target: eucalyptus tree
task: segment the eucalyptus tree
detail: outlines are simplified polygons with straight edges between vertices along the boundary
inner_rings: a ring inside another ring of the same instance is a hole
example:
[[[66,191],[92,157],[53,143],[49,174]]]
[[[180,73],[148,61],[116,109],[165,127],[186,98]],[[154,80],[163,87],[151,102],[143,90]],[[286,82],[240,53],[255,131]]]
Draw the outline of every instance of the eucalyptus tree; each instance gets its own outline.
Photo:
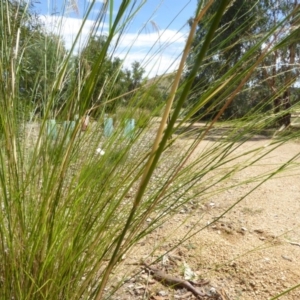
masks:
[[[262,65],[262,75],[273,97],[273,101],[274,113],[278,115],[277,122],[278,126],[289,126],[291,122],[291,116],[290,109],[292,104],[291,99],[293,89],[292,88],[299,78],[299,72],[298,67],[300,60],[300,43],[298,37],[300,32],[299,29],[300,22],[299,15],[299,11],[300,5],[297,0],[285,0],[281,1],[273,0],[268,1],[261,1],[263,4],[266,18],[266,29],[278,26],[278,25],[283,23],[284,25],[280,31],[275,32],[268,42],[271,42],[271,39],[278,41],[279,45],[264,61]],[[286,38],[287,34],[292,31],[294,31],[293,36]]]
[[[212,82],[218,80],[232,68],[241,58],[245,52],[253,44],[252,40],[261,25],[262,20],[260,16],[261,5],[259,1],[255,0],[242,0],[238,1],[233,1],[224,14],[219,24],[218,29],[215,33],[214,38],[209,48],[207,57],[205,62],[198,71],[197,75],[193,83],[193,89],[190,96],[189,103],[197,106],[200,97],[208,88]],[[195,58],[201,50],[204,41],[210,27],[211,20],[215,15],[218,9],[219,1],[214,1],[207,13],[199,23],[192,46],[192,50],[187,60],[187,70],[186,75],[188,75],[193,66]],[[215,115],[222,103],[217,103],[217,94],[211,101],[205,104],[201,110],[195,110],[195,114],[202,118],[210,118]],[[236,103],[231,104],[231,108],[226,111],[228,117],[235,113],[234,105],[239,101],[234,102]],[[245,106],[245,102],[239,105]],[[199,1],[200,4],[206,1]],[[244,95],[241,99],[245,99]],[[191,25],[192,19],[189,22]]]
[[[224,112],[223,117],[228,118],[233,116],[240,117],[247,114],[254,107],[262,107],[262,112],[273,107],[274,114],[278,114],[277,125],[289,126],[291,115],[287,110],[291,107],[290,98],[290,88],[297,81],[299,74],[297,67],[300,58],[299,43],[297,37],[299,22],[299,7],[298,0],[290,0],[280,1],[274,0],[244,1],[232,1],[231,5],[227,10],[222,19],[213,41],[210,47],[209,54],[206,60],[206,64],[199,69],[189,101],[190,105],[196,105],[202,93],[207,90],[211,83],[222,78],[225,73],[239,62],[245,53],[256,41],[272,29],[274,34],[269,35],[261,47],[256,49],[252,59],[259,57],[272,42],[277,42],[278,46],[267,54],[260,66],[252,75],[252,80],[245,87],[245,91],[240,93]],[[202,41],[207,33],[206,29],[209,25],[211,16],[215,14],[218,1],[214,1],[208,13],[199,24],[193,44],[193,50],[187,61],[187,75],[193,64],[194,58],[202,47]],[[218,99],[218,93],[200,110],[194,112],[204,118],[213,117],[221,104],[223,99]],[[264,102],[269,96],[273,96],[273,104]],[[294,31],[293,37],[286,37],[290,31]],[[243,66],[244,67],[251,61],[244,61]]]

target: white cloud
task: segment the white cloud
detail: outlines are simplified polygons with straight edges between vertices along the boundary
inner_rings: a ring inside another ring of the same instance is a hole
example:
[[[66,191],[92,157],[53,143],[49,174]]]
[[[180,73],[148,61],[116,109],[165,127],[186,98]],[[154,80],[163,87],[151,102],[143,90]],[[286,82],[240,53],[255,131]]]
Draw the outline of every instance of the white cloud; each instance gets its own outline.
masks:
[[[157,32],[136,34],[130,33],[124,33],[117,46],[115,56],[117,56],[124,60],[124,67],[129,68],[134,61],[139,61],[145,69],[147,77],[152,77],[168,72],[172,72],[177,69],[182,51],[184,47],[186,39],[186,34],[178,31],[167,29],[169,30],[160,30]]]
[[[95,0],[96,3],[106,3],[107,0]],[[88,0],[89,3],[92,3],[94,1],[92,0]]]
[[[82,19],[73,18],[69,17],[65,17],[49,16],[49,15],[45,17],[45,23],[47,30],[55,33],[63,37],[64,42],[65,40],[65,45],[68,50],[71,48],[82,25],[83,21]],[[78,52],[81,47],[84,46],[86,41],[92,30],[95,23],[93,20],[86,20],[81,31],[77,44],[75,48],[75,52]],[[107,30],[108,26],[105,24],[101,24],[100,30],[103,30],[101,34],[107,34]]]
[[[165,73],[174,71],[178,66],[180,57],[184,47],[186,39],[186,34],[178,31],[167,29],[169,30],[161,30],[157,32],[136,34],[128,33],[123,34],[118,44],[115,56],[117,56],[124,60],[124,67],[129,68],[134,61],[139,61],[145,69],[147,77],[151,77]]]
[[[179,62],[179,58],[183,50],[186,38],[186,33],[168,29],[166,30],[161,30],[149,33],[123,33],[119,41],[116,36],[112,43],[117,43],[113,56],[118,57],[124,60],[124,68],[131,68],[132,62],[139,61],[146,71],[146,76],[151,77],[173,71],[178,67]],[[48,30],[59,34],[63,37],[67,49],[70,49],[79,31],[83,20],[69,17],[46,16],[45,22]],[[78,52],[84,45],[94,25],[94,21],[90,20],[87,20],[84,25],[79,41],[75,48],[75,52]],[[101,24],[102,34],[107,34],[108,30],[108,24]]]
[[[165,30],[159,30],[158,32],[146,33],[139,34],[129,33],[123,35],[122,40],[121,42],[123,47],[129,47],[133,45],[133,43],[135,47],[143,47],[147,46],[147,47],[151,46],[155,44],[164,44],[166,43],[171,45],[173,43],[177,43],[181,44],[185,42],[185,38],[183,34],[179,32],[172,30],[169,29]]]
[[[131,52],[126,55],[117,53],[116,57],[117,56],[124,60],[124,67],[130,69],[131,65],[134,61],[139,61],[146,72],[145,75],[149,78],[155,77],[156,75],[160,75],[165,73],[169,73],[174,71],[178,68],[179,62],[179,57],[177,56],[171,55],[167,53],[157,54],[153,54],[152,56],[148,56],[143,52]]]

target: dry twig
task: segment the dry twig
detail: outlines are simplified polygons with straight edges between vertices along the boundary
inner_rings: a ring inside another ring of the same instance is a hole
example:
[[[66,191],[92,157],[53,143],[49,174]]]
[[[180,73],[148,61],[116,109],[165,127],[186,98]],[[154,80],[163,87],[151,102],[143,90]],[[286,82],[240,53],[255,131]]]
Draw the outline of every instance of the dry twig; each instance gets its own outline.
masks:
[[[201,291],[200,291],[194,287],[191,283],[185,280],[174,277],[159,270],[150,266],[144,262],[142,263],[152,275],[154,279],[160,282],[169,286],[183,288],[193,293],[198,299],[202,299],[207,296],[206,294]]]
[[[288,242],[292,245],[299,246],[300,248],[300,243],[292,242]]]

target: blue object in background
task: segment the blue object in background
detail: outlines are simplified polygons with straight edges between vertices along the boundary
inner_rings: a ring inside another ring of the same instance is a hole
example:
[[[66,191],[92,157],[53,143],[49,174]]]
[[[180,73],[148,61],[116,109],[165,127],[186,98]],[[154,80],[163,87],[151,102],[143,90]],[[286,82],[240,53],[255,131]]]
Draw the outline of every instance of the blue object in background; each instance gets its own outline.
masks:
[[[125,124],[125,128],[124,133],[125,137],[129,138],[133,138],[135,126],[135,119],[130,119],[126,120]]]
[[[104,121],[104,136],[108,137],[112,135],[113,133],[114,128],[113,125],[113,118],[106,118]]]
[[[70,138],[70,137],[73,132],[75,128],[75,121],[64,121],[63,125],[64,131],[65,131],[67,135],[66,138],[66,142],[68,142]]]
[[[48,137],[52,139],[56,139],[57,137],[57,125],[55,119],[49,119],[51,120],[46,121],[47,137]]]

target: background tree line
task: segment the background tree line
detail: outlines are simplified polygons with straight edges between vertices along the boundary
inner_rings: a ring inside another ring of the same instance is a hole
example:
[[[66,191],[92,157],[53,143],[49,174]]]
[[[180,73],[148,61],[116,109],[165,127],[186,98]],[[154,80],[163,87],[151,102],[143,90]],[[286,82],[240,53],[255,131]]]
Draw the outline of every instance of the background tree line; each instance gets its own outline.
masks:
[[[133,62],[130,69],[123,69],[123,60],[106,52],[103,55],[101,62],[102,73],[98,74],[96,82],[88,83],[88,79],[101,51],[105,46],[107,37],[102,35],[91,37],[81,51],[68,60],[68,66],[62,66],[63,58],[69,54],[61,37],[48,31],[33,8],[25,9],[29,2],[5,0],[7,11],[2,13],[13,19],[15,26],[11,28],[1,28],[3,40],[5,44],[5,31],[10,30],[17,40],[4,49],[11,49],[5,53],[1,52],[3,62],[7,61],[17,51],[22,54],[17,56],[22,62],[16,70],[19,85],[20,109],[42,114],[50,107],[46,104],[51,102],[51,115],[72,118],[72,114],[79,110],[81,90],[85,83],[90,86],[90,101],[83,106],[85,110],[92,108],[91,112],[95,117],[104,110],[108,114],[114,112],[118,106],[126,106],[129,99],[135,98],[141,107],[152,110],[163,105],[168,89],[156,85],[154,80],[150,81],[144,78],[145,71],[139,62]],[[186,106],[193,107],[195,117],[203,120],[212,118],[224,103],[225,95],[217,93],[202,106],[202,97],[215,81],[219,81],[235,68],[237,70],[245,67],[253,62],[254,57],[258,57],[271,40],[280,40],[280,46],[263,60],[251,78],[222,115],[223,119],[241,118],[248,115],[252,109],[259,109],[262,113],[273,112],[278,114],[278,125],[290,125],[290,108],[299,101],[299,89],[297,83],[299,76],[298,66],[300,58],[298,35],[299,29],[295,30],[294,39],[285,40],[285,36],[291,29],[299,26],[299,7],[298,0],[241,0],[233,1],[223,16],[209,49],[205,62],[198,71]],[[185,77],[187,77],[201,48],[211,22],[220,2],[215,0],[198,26],[191,53],[188,58]],[[252,47],[261,36],[271,28],[285,21],[285,30],[275,33],[266,40],[262,47],[255,49],[255,54],[248,61],[243,58],[244,53]],[[13,76],[10,63],[1,65],[3,87],[8,85]],[[78,101],[71,107],[65,107],[66,99],[71,96]],[[58,71],[63,69],[62,76],[56,84]],[[267,101],[271,96],[273,103]],[[237,85],[232,84],[232,90]],[[203,5],[209,1],[202,1]],[[244,64],[238,64],[242,60]],[[196,109],[200,105],[202,109]],[[148,93],[146,98],[145,89]]]
[[[32,3],[9,0],[4,0],[7,11],[1,12],[14,20],[15,27],[11,28],[1,28],[3,40],[6,36],[2,30],[11,31],[10,34],[16,36],[14,42],[6,48],[5,52],[0,50],[4,62],[9,62],[1,66],[3,88],[9,86],[13,77],[18,78],[20,111],[25,111],[40,115],[44,115],[48,109],[51,101],[49,116],[67,118],[73,118],[80,105],[80,95],[82,87],[88,80],[92,69],[105,45],[107,37],[103,35],[96,35],[89,38],[87,43],[78,53],[72,54],[67,66],[62,65],[64,58],[70,54],[66,48],[62,37],[49,31],[40,18],[34,11],[34,7]],[[147,82],[144,69],[139,62],[134,61],[129,69],[123,67],[123,60],[106,52],[102,60],[101,73],[97,75],[97,80],[93,84],[89,103],[85,103],[84,107],[90,110],[91,115],[98,116],[101,112],[112,113],[119,106],[126,106],[129,99],[136,98],[138,102],[142,102],[142,107],[151,110],[162,103],[165,98],[162,90],[153,84],[148,89],[149,93],[148,97],[138,98],[144,93],[138,92]],[[9,58],[17,51],[20,55],[16,56],[21,62],[16,69],[17,74],[13,74]],[[66,107],[66,98],[71,96],[78,100],[78,103],[73,103],[73,107]],[[61,79],[56,77],[61,70]]]

